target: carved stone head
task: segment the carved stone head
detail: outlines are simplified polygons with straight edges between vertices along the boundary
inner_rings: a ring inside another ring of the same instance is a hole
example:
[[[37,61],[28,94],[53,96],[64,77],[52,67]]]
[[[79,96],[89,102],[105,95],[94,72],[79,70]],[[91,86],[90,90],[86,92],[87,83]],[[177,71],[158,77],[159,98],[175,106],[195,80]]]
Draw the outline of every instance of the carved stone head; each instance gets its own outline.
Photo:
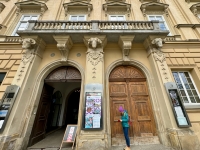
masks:
[[[88,41],[88,45],[91,45],[94,50],[96,48],[98,44],[102,44],[102,41],[100,39],[96,38],[90,38]]]
[[[22,44],[22,48],[25,49],[29,49],[33,48],[33,44],[34,46],[36,42],[35,40],[30,38],[27,38],[23,40]]]
[[[157,38],[153,40],[152,39],[152,44],[155,44],[157,48],[161,48],[163,46],[162,39],[161,38]]]

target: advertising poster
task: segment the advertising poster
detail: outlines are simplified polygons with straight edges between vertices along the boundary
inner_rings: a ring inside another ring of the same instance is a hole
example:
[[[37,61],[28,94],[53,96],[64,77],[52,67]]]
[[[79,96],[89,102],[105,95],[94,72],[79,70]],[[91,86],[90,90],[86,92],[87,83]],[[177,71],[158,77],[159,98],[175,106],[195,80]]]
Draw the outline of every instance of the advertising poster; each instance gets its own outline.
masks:
[[[180,126],[181,125],[188,125],[188,123],[185,116],[183,112],[183,109],[181,108],[180,101],[178,94],[176,90],[169,90],[169,94],[174,108],[176,115],[177,120]]]
[[[85,108],[86,106],[85,117],[85,124],[84,128],[100,128],[101,126],[101,93],[95,92],[87,92],[86,95],[86,101]]]

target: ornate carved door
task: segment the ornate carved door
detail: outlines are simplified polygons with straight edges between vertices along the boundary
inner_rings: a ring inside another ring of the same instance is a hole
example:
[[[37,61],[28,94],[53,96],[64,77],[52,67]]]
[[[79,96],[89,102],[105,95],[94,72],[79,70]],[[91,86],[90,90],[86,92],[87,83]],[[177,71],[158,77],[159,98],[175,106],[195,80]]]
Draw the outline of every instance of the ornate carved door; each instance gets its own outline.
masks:
[[[118,138],[123,137],[123,133],[121,125],[122,124],[116,121],[120,118],[120,114],[118,110],[119,106],[123,106],[128,112],[131,117],[131,119],[133,122],[130,128],[129,132],[129,136],[131,137],[136,136],[138,137],[153,136],[156,134],[155,130],[155,126],[153,114],[150,101],[149,98],[148,92],[148,88],[146,83],[146,79],[143,73],[137,68],[130,66],[119,66],[112,71],[110,75],[109,81],[110,95],[111,117],[111,132],[112,138]]]

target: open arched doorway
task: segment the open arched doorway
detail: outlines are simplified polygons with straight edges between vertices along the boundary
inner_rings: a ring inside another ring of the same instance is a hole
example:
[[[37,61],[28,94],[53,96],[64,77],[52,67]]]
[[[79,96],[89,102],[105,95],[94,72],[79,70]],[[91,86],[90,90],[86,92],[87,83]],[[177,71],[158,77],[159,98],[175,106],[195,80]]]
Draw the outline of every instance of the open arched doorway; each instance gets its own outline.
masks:
[[[112,145],[119,145],[124,144],[124,138],[123,131],[121,125],[118,121],[121,117],[118,110],[119,106],[124,107],[128,112],[130,116],[133,123],[130,127],[129,134],[131,141],[131,145],[138,140],[136,139],[141,139],[144,137],[152,137],[156,136],[156,130],[153,112],[152,109],[148,92],[148,86],[147,88],[146,78],[142,72],[138,68],[131,66],[119,66],[114,68],[109,77],[109,93],[110,103],[111,129]]]
[[[67,98],[70,92],[74,89],[80,89],[81,85],[81,75],[78,69],[75,68],[70,66],[63,66],[54,70],[45,78],[42,92],[37,110],[35,119],[31,134],[29,141],[29,146],[33,145],[38,142],[45,138],[48,132],[53,133],[51,132],[55,129],[61,128],[66,126],[65,121],[66,123],[66,119],[70,118],[70,114],[66,115],[65,114],[65,105],[71,99]],[[62,141],[63,132],[61,136],[59,137],[61,137],[60,141]],[[80,94],[78,92],[77,97],[80,97]],[[78,104],[77,109],[79,109],[79,103]],[[60,145],[60,143],[58,143],[58,148]],[[51,144],[50,140],[48,143]]]

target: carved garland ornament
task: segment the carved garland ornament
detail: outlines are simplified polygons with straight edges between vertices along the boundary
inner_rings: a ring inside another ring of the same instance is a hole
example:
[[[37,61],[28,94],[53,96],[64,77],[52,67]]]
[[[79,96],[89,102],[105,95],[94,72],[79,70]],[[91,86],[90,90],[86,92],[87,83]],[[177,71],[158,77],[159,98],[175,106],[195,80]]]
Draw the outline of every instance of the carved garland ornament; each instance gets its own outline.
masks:
[[[102,41],[100,39],[96,38],[90,38],[88,41],[88,46],[92,48],[87,49],[89,50],[87,52],[88,56],[87,54],[88,61],[90,61],[93,66],[96,66],[98,63],[103,61],[103,50],[101,49],[97,50],[99,49],[96,49],[98,45],[101,45],[102,43]]]
[[[36,41],[34,39],[28,38],[26,39],[24,39],[22,43],[22,49],[25,50],[25,51],[22,57],[22,64],[20,72],[18,76],[17,82],[18,81],[19,81],[26,67],[26,65],[27,63],[32,61],[34,57],[35,47]]]
[[[166,79],[168,81],[169,78],[167,73],[167,69],[165,68],[164,61],[166,60],[165,56],[161,50],[161,49],[163,45],[162,40],[161,38],[157,38],[153,40],[152,39],[152,44],[155,45],[156,49],[154,48],[153,54],[155,61],[159,61],[161,63],[160,65],[161,69],[160,72],[161,70],[163,77],[164,75],[164,79]]]
[[[92,71],[93,77],[91,78],[96,78],[95,73],[96,75],[96,67],[95,67],[98,63],[103,61],[103,53],[104,53],[102,49],[102,48],[97,48],[99,44],[100,46],[101,47],[102,47],[102,41],[99,39],[95,37],[96,38],[91,38],[89,39],[87,45],[88,43],[88,51],[86,52],[87,54],[87,59],[94,67],[92,69],[93,73]]]

